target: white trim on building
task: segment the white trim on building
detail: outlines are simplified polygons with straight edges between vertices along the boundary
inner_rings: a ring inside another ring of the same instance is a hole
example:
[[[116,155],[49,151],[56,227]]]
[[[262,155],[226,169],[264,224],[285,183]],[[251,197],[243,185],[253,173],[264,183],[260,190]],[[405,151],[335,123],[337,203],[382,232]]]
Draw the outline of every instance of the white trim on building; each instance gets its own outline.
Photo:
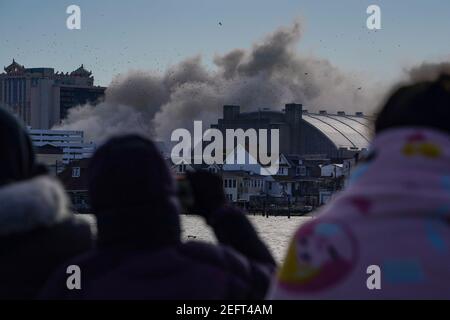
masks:
[[[33,145],[38,146],[50,145],[61,148],[63,152],[63,163],[66,164],[74,160],[78,160],[91,157],[96,149],[96,145],[93,143],[84,143],[84,135],[83,131],[73,131],[55,130],[33,129],[27,128],[33,143]]]

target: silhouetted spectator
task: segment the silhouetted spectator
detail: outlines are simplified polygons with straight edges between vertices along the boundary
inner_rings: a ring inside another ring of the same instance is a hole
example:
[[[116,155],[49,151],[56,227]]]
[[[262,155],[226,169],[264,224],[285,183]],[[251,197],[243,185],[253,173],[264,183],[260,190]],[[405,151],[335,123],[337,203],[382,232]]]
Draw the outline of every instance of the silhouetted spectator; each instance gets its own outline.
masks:
[[[73,260],[69,264],[79,265],[81,272],[81,290],[67,291],[65,268],[55,275],[42,294],[42,298],[71,299],[262,299],[266,294],[275,265],[274,259],[259,238],[244,214],[237,209],[227,206],[221,179],[206,172],[199,172],[189,176],[195,200],[195,211],[203,216],[213,229],[220,243],[216,245],[202,242],[182,242],[175,184],[170,171],[154,144],[145,138],[131,135],[112,139],[97,150],[91,162],[89,191],[93,210],[98,220],[98,248],[93,252]]]
[[[80,222],[68,211],[68,199],[63,188],[58,181],[46,175],[46,169],[36,164],[31,141],[25,129],[19,124],[15,118],[4,109],[0,107],[0,284],[0,299],[34,299],[48,278],[61,263],[74,256],[89,250],[92,244],[91,232],[89,224]]]
[[[269,295],[273,299],[379,299],[450,298],[450,77],[442,75],[437,81],[419,83],[400,88],[391,96],[377,117],[375,124],[376,135],[366,159],[361,161],[359,167],[353,172],[349,187],[339,195],[313,220],[304,225],[295,233],[283,265],[280,270]]]

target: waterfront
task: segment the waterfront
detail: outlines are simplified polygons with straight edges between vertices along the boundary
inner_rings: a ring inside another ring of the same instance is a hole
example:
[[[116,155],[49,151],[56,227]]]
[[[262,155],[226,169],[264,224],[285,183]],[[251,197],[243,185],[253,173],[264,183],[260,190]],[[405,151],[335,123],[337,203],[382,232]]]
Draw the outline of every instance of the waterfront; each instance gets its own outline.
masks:
[[[290,238],[298,227],[312,218],[308,216],[300,217],[292,217],[289,219],[285,216],[272,217],[267,218],[262,216],[253,216],[249,215],[249,217],[261,237],[269,247],[274,256],[279,263],[283,260]],[[195,216],[182,216],[183,239],[200,240],[211,242],[215,242],[216,241],[211,229],[205,224],[202,218]],[[194,239],[191,237],[197,237]]]
[[[285,216],[272,216],[268,218],[261,216],[255,216],[249,215],[248,217],[252,222],[261,237],[269,247],[274,256],[279,264],[283,260],[290,238],[298,227],[302,224],[312,218],[308,216],[297,217],[292,217],[289,219]],[[181,215],[182,232],[183,240],[193,240],[198,241],[217,242],[211,229],[207,226],[202,218],[197,216],[191,216]],[[89,221],[95,229],[95,218],[91,215],[80,215],[89,220]]]

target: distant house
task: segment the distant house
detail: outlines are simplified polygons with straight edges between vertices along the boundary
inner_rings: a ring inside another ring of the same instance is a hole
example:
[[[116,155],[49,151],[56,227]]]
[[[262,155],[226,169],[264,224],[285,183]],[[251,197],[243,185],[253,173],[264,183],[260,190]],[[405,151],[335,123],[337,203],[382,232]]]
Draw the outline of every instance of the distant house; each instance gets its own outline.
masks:
[[[274,180],[273,186],[272,189],[269,194],[272,196],[277,197],[289,197],[293,195],[293,190],[294,192],[296,182],[297,180],[292,177],[276,175],[277,176],[273,176]]]
[[[282,184],[284,194],[290,195],[293,203],[301,203],[305,205],[315,206],[319,205],[319,191],[324,180],[321,176],[321,170],[320,165],[326,164],[330,162],[326,155],[320,154],[312,154],[310,155],[286,155],[286,158],[291,165],[289,171],[289,177],[285,177],[285,179],[278,178],[280,184]]]
[[[257,210],[268,205],[281,207],[292,206],[300,207],[304,206],[315,207],[326,203],[336,191],[342,189],[344,182],[355,162],[354,158],[348,159],[335,163],[336,159],[331,159],[325,154],[280,154],[278,164],[278,171],[274,172],[261,165],[242,145],[237,145],[233,151],[224,155],[224,164],[195,164],[194,158],[189,161],[181,160],[174,165],[169,158],[167,160],[178,179],[185,179],[185,172],[203,170],[215,173],[222,177],[225,194],[228,201],[252,210]],[[245,163],[236,163],[238,153],[245,159]]]
[[[280,154],[278,168],[277,176],[291,176],[292,174],[292,164],[287,158],[284,154]]]
[[[80,160],[73,161],[69,164],[68,164],[62,172],[58,174],[59,179],[61,180],[67,192],[71,199],[74,210],[81,213],[89,212],[90,208],[89,206],[88,193],[88,173],[87,175],[89,159],[82,159]]]
[[[333,164],[320,165],[321,171],[321,176],[323,177],[338,178],[344,175],[344,168],[343,164],[338,164],[333,163]]]
[[[236,171],[229,170],[225,171],[222,171],[222,176],[225,194],[228,200],[238,204],[243,207],[247,207],[252,198],[266,196],[268,192],[268,187],[272,188],[272,184],[275,180],[270,176],[263,176],[249,171],[237,170]]]

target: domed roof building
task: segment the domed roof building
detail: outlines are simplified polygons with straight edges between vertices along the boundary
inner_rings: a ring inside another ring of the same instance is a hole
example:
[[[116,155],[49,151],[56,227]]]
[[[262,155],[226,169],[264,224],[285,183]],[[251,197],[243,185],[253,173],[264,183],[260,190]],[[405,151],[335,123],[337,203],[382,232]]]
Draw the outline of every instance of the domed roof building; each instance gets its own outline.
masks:
[[[71,76],[86,77],[90,77],[92,74],[92,72],[85,69],[83,63],[79,68],[71,72],[70,75]]]
[[[220,129],[224,134],[226,129],[241,129],[246,130],[251,128],[256,129],[280,129],[280,153],[287,155],[297,154],[302,155],[323,155],[331,159],[340,159],[349,158],[360,152],[365,151],[368,147],[370,139],[371,118],[362,113],[348,114],[342,111],[334,114],[323,111],[315,113],[304,110],[302,104],[286,104],[284,111],[275,111],[268,108],[256,111],[241,113],[240,106],[225,105],[223,111],[223,118],[219,119],[217,124],[211,127]]]
[[[25,68],[24,66],[19,64],[13,59],[12,63],[9,66],[5,67],[4,66],[4,71],[8,74],[12,75],[15,74],[22,74],[25,72]]]

